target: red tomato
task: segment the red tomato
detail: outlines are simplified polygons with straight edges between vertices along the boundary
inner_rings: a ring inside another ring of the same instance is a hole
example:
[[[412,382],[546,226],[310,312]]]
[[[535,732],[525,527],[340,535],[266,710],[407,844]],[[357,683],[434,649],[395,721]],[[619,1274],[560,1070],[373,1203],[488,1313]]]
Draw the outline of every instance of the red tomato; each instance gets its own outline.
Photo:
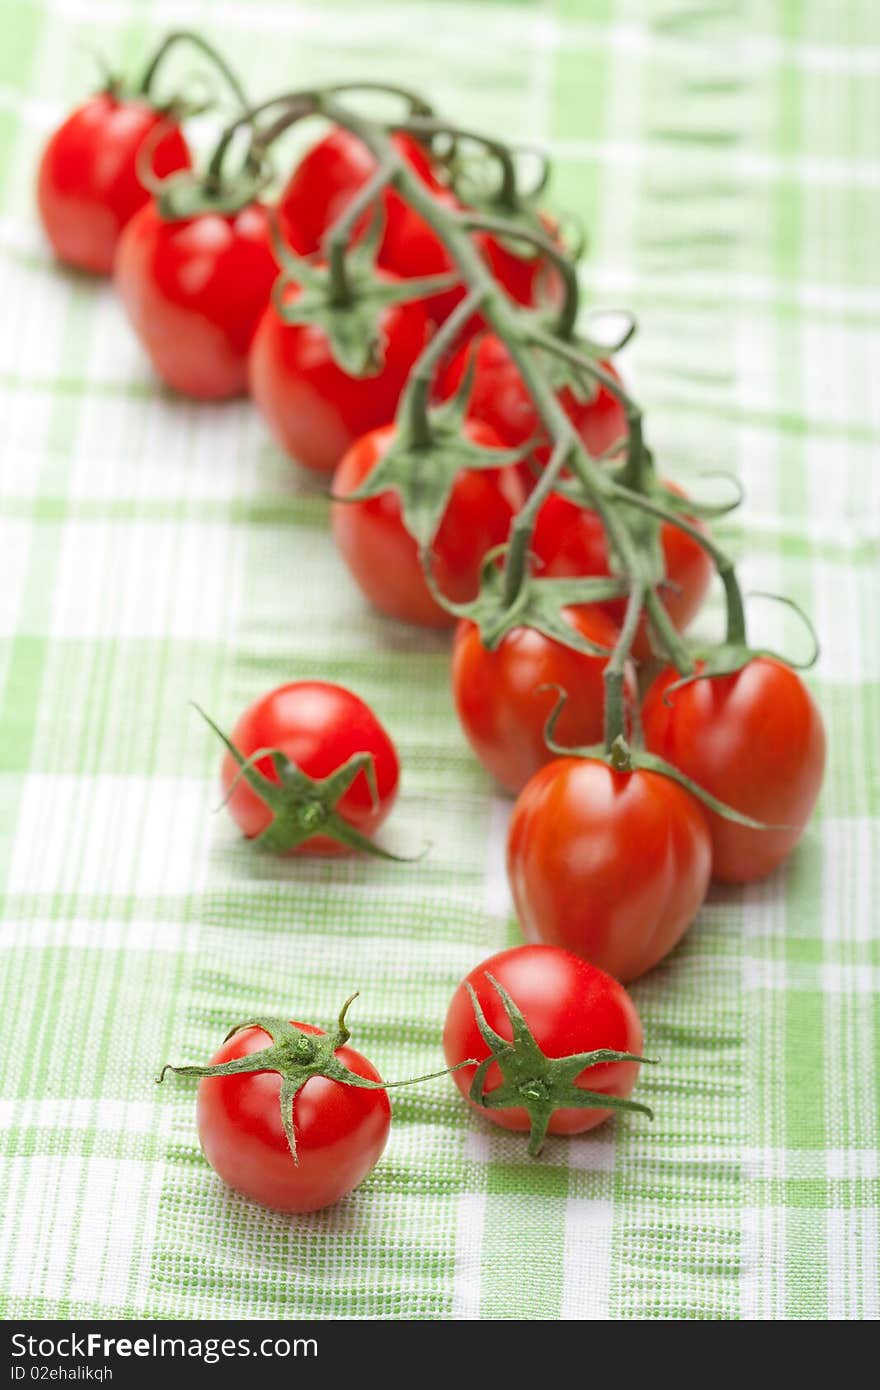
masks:
[[[377,168],[375,158],[361,141],[347,131],[336,128],[316,144],[300,161],[280,197],[279,212],[282,232],[294,251],[307,256],[321,250],[323,235],[344,212],[359,189],[368,181]],[[395,189],[389,187],[382,195],[385,223],[378,253],[378,264],[398,276],[408,278],[449,273],[454,265],[440,238]],[[426,148],[405,132],[392,135],[397,149],[425,185],[452,208],[456,201],[440,186]],[[437,321],[446,316],[462,293],[456,290],[434,298],[428,304],[430,316]],[[367,212],[356,227],[356,236],[363,236],[371,218]]]
[[[444,1027],[443,1042],[447,1064],[451,1067],[470,1057],[481,1063],[491,1052],[480,1033],[466,983],[472,986],[489,1024],[501,1037],[512,1040],[512,1028],[501,999],[487,976],[491,975],[506,989],[522,1013],[540,1049],[550,1058],[561,1058],[603,1048],[640,1055],[643,1041],[642,1028],[635,1006],[623,987],[607,974],[568,951],[542,945],[525,945],[496,954],[473,969],[453,994]],[[630,1096],[640,1068],[636,1062],[615,1062],[588,1067],[575,1078],[575,1087],[623,1098]],[[471,1066],[452,1072],[454,1081],[469,1104],[492,1122],[508,1130],[528,1131],[532,1125],[524,1107],[487,1110],[470,1101],[468,1092],[477,1067]],[[548,1133],[566,1136],[590,1130],[605,1121],[612,1112],[607,1109],[557,1108],[550,1119]],[[501,1084],[501,1072],[496,1062],[487,1072],[484,1094],[489,1094]]]
[[[578,506],[558,493],[549,497],[539,511],[531,544],[532,551],[537,558],[536,572],[555,577],[606,576],[611,573],[607,540],[602,522],[596,512]],[[713,569],[709,556],[696,540],[672,524],[663,523],[660,535],[669,587],[661,590],[663,604],[679,631],[683,631],[697,613],[711,581]],[[640,660],[650,659],[651,650],[646,621],[643,616],[633,646],[633,655]],[[620,598],[603,602],[600,606],[619,626],[623,622],[627,600]],[[674,484],[664,483],[673,492],[684,495]],[[689,518],[692,524],[699,526],[699,522]]]
[[[280,749],[305,775],[315,779],[326,778],[356,753],[372,754],[377,794],[374,802],[366,774],[361,771],[336,806],[341,817],[369,838],[385,820],[396,798],[399,776],[398,756],[389,735],[365,702],[345,688],[322,681],[302,681],[281,686],[256,701],[242,714],[231,736],[231,743],[246,757],[263,748]],[[236,782],[227,802],[230,812],[246,838],[256,838],[272,823],[272,811],[242,778],[235,782],[238,766],[228,752],[223,761],[221,775],[225,793]],[[320,834],[305,841],[294,851],[317,854],[344,854],[347,848]],[[280,780],[270,758],[258,760],[256,767],[276,784]]]
[[[382,612],[396,619],[432,627],[447,627],[456,619],[435,601],[425,582],[417,544],[403,524],[399,494],[388,491],[366,501],[332,504],[331,515],[334,537],[347,566],[363,593]],[[432,546],[433,574],[442,592],[455,602],[469,601],[478,593],[482,560],[487,550],[506,541],[511,522],[526,498],[515,466],[486,471],[461,470]],[[333,495],[344,496],[357,490],[389,448],[396,428],[389,424],[360,438],[344,457],[333,479]],[[493,431],[479,422],[465,422],[466,437],[484,448],[501,447]]]
[[[825,736],[821,716],[813,698],[796,672],[772,658],[756,657],[736,674],[699,680],[663,696],[679,677],[671,668],[661,673],[648,691],[643,710],[645,744],[718,799],[748,817],[783,829],[753,830],[706,810],[713,846],[713,876],[726,882],[744,882],[766,875],[776,868],[800,840],[821,788],[825,759]]]
[[[327,1207],[355,1188],[375,1166],[387,1143],[392,1111],[386,1091],[359,1088],[319,1075],[311,1076],[293,1100],[293,1112],[298,1162],[294,1162],[283,1126],[280,1107],[281,1076],[273,1071],[201,1078],[198,1089],[197,1118],[200,1143],[206,1158],[225,1183],[253,1200],[282,1211],[307,1212]],[[213,1056],[211,1065],[219,1065],[271,1046],[270,1036],[256,1026],[235,1033]],[[361,1077],[380,1082],[381,1078],[370,1062],[353,1048],[341,1045],[334,1054],[344,1066]],[[302,1023],[293,1026],[310,1035],[320,1035],[324,1030]]]
[[[442,399],[451,396],[462,380],[467,366],[469,352],[476,351],[473,387],[468,408],[470,414],[490,425],[505,445],[515,447],[543,433],[539,418],[526,388],[505,344],[494,334],[484,334],[474,346],[467,344],[456,354],[441,377],[438,394]],[[600,387],[592,400],[580,400],[566,387],[559,394],[560,402],[583,440],[589,453],[596,458],[626,434],[625,414],[619,403],[605,387]],[[542,443],[533,452],[538,466],[544,466],[549,459],[551,449]],[[616,379],[617,373],[609,362],[600,365]],[[533,482],[533,473],[524,466],[527,477]]]
[[[317,325],[285,324],[272,304],[267,309],[257,330],[250,357],[250,381],[253,398],[281,447],[302,466],[319,473],[331,473],[358,437],[392,419],[412,365],[428,340],[428,322],[425,309],[419,300],[386,306],[381,315],[380,330],[385,356],[377,374],[352,378],[334,360],[327,334]],[[290,286],[290,299],[299,294],[296,286]]]
[[[151,197],[137,175],[138,154],[148,137],[155,141],[152,163],[153,173],[160,178],[191,165],[191,155],[179,126],[142,99],[121,100],[103,91],[75,110],[52,134],[41,157],[37,186],[37,201],[42,224],[58,258],[72,266],[97,274],[110,274],[119,235],[134,215]],[[167,133],[159,137],[157,127],[167,126]]]
[[[564,746],[592,745],[602,740],[604,699],[603,674],[607,658],[581,653],[527,627],[512,629],[492,652],[484,647],[477,626],[464,620],[456,631],[453,651],[452,686],[457,712],[467,738],[480,761],[502,786],[515,794],[540,767],[558,757],[544,743],[544,728],[558,698],[556,690],[539,690],[539,686],[558,685],[569,697],[556,724],[555,740]],[[611,650],[619,633],[608,617],[594,608],[565,609],[568,622],[585,638]],[[636,697],[632,671],[626,673],[626,699],[631,702]]]
[[[265,311],[278,270],[271,248],[266,209],[256,202],[233,214],[207,213],[178,221],[165,221],[152,201],[134,216],[120,239],[114,270],[116,287],[131,322],[158,375],[171,387],[196,399],[223,399],[246,393],[248,353],[260,316]]]
[[[568,948],[625,982],[642,975],[673,949],[698,911],[707,891],[711,867],[711,844],[707,826],[697,799],[667,777],[645,770],[618,773],[599,761],[562,757],[540,770],[527,784],[515,804],[509,830],[507,864],[516,911],[528,939]]]

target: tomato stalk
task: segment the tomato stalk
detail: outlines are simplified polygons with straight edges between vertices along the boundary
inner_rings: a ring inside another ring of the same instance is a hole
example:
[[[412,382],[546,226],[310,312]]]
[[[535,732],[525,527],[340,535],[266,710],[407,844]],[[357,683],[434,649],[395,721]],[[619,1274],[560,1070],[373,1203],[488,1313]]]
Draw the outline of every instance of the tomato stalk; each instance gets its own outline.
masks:
[[[245,109],[248,105],[248,98],[240,81],[232,68],[217,49],[197,32],[188,30],[177,30],[169,33],[161,42],[144,70],[138,88],[138,93],[151,101],[155,81],[168,53],[182,43],[195,47],[203,56],[207,57],[226,82],[239,105]]]

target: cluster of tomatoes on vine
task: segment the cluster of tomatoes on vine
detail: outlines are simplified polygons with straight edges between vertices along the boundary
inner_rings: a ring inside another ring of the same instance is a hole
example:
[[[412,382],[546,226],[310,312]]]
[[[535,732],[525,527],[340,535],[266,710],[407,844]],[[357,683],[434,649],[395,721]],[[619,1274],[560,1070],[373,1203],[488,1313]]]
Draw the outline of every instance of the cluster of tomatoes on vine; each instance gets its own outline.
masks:
[[[565,469],[541,489],[554,444],[499,318],[469,311],[468,288],[443,229],[474,213],[468,237],[508,304],[536,317],[559,308],[570,277],[561,227],[518,187],[513,156],[501,143],[443,125],[417,97],[390,138],[395,157],[431,198],[432,216],[422,216],[392,179],[382,186],[377,156],[354,131],[335,125],[306,152],[271,203],[265,196],[272,133],[254,123],[267,102],[226,128],[205,171],[197,172],[174,102],[158,106],[152,90],[166,51],[190,35],[175,35],[158,50],[137,88],[115,79],[54,131],[41,160],[37,198],[44,227],[60,260],[96,274],[112,274],[126,312],[160,379],[184,396],[217,401],[249,393],[278,442],[297,464],[331,479],[331,523],[338,550],[363,595],[389,618],[435,628],[455,625],[451,688],[462,727],[476,755],[498,784],[514,795],[507,863],[516,912],[529,942],[478,966],[453,996],[443,1037],[448,1065],[468,1100],[502,1126],[530,1131],[533,1153],[548,1133],[582,1132],[618,1108],[647,1109],[628,1099],[641,1061],[642,1027],[623,985],[652,968],[675,946],[699,909],[711,878],[742,882],[773,871],[801,837],[821,785],[825,741],[818,709],[797,673],[777,657],[745,650],[709,653],[688,671],[655,662],[659,633],[642,612],[620,661],[621,727],[608,730],[608,669],[628,613],[627,586],[605,520]],[[324,1206],[356,1185],[379,1159],[391,1121],[385,1081],[348,1043],[344,1008],[335,1034],[279,1019],[256,1019],[230,1036],[209,1067],[179,1069],[200,1076],[199,1125],[205,1155],[232,1186],[268,1204],[299,1211]],[[395,801],[400,767],[391,737],[355,694],[326,682],[293,682],[254,702],[227,738],[222,774],[229,809],[245,836],[274,853],[390,853],[373,840]],[[683,632],[703,603],[718,555],[700,511],[670,482],[651,495],[675,504],[684,524],[660,512],[643,534],[660,555],[662,608],[672,632]],[[612,475],[628,437],[627,399],[612,363],[597,353],[593,387],[539,366],[586,454]],[[527,575],[572,597],[553,619],[528,621],[524,597],[494,636],[482,620],[481,595],[497,583],[499,558],[522,516],[529,515]],[[431,447],[438,439],[461,465],[444,480],[430,474]],[[448,346],[421,381],[426,353],[446,324]],[[400,471],[421,446],[419,488]],[[597,585],[598,602],[577,602],[578,585]],[[218,59],[242,105],[241,86]]]

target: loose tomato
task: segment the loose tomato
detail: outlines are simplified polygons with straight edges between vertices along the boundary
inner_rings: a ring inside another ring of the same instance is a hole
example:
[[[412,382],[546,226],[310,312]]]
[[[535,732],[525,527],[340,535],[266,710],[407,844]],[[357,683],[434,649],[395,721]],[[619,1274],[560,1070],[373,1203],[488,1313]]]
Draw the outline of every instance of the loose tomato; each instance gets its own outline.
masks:
[[[392,419],[411,367],[427,341],[428,321],[423,304],[417,300],[384,306],[380,318],[380,340],[384,347],[384,359],[374,375],[352,378],[335,362],[327,334],[316,324],[286,324],[273,304],[268,307],[257,329],[250,356],[250,381],[252,396],[281,447],[302,466],[319,473],[331,473],[358,437]],[[290,285],[287,296],[290,300],[297,298],[298,288]]]
[[[171,387],[198,400],[226,399],[247,392],[248,353],[258,322],[267,306],[278,270],[272,252],[266,209],[257,202],[233,214],[209,212],[181,220],[164,220],[152,200],[133,217],[120,239],[114,272],[116,286],[129,318],[158,375]]]
[[[133,215],[151,199],[138,174],[138,155],[149,139],[152,151],[151,168],[157,178],[191,166],[191,154],[178,124],[143,99],[119,99],[107,91],[97,94],[73,112],[52,134],[41,157],[37,185],[37,203],[44,229],[60,261],[101,276],[111,272],[118,239]]]
[[[468,353],[476,353],[472,391],[468,407],[470,414],[490,425],[505,446],[516,447],[543,434],[538,414],[505,344],[495,334],[487,333],[475,344],[466,344],[452,359],[439,380],[438,395],[444,399],[452,395],[461,383],[468,365]],[[580,400],[568,387],[559,391],[559,400],[593,457],[597,457],[627,433],[624,410],[608,389],[601,385],[592,399]],[[542,443],[535,448],[533,455],[537,467],[543,467],[550,458],[549,446]],[[617,374],[611,363],[603,362],[601,366],[616,379]],[[535,475],[524,465],[524,476],[533,485]]]
[[[692,921],[705,897],[711,871],[711,841],[699,802],[670,778],[649,770],[615,771],[598,760],[560,758],[541,769],[526,785],[515,805],[509,829],[507,866],[515,907],[527,938],[574,951],[624,983],[645,973],[671,951]]]
[[[608,576],[611,572],[607,539],[601,520],[596,512],[581,507],[559,494],[552,494],[539,510],[530,547],[537,560],[535,571],[553,577]],[[711,581],[713,569],[709,555],[695,539],[671,523],[663,523],[660,534],[668,586],[661,591],[663,604],[677,629],[682,632],[697,613]],[[633,654],[639,660],[648,660],[652,652],[646,622],[643,616],[633,646]],[[623,621],[627,600],[619,598],[603,602],[600,606],[619,626]],[[668,489],[683,496],[682,490],[673,484],[665,483]],[[698,528],[701,524],[688,518]]]
[[[555,727],[555,738],[561,745],[584,746],[602,741],[604,704],[603,673],[608,658],[576,651],[528,627],[512,629],[491,652],[483,644],[477,626],[464,620],[456,631],[453,651],[452,686],[457,712],[467,738],[480,761],[504,788],[516,794],[538,769],[558,756],[547,747],[543,736],[546,723],[558,699],[558,692],[541,686],[558,686],[569,695]],[[568,622],[580,635],[602,647],[613,648],[619,632],[609,618],[595,608],[564,609]],[[628,703],[636,698],[632,670],[627,670],[625,690]]]
[[[649,689],[643,709],[645,745],[671,763],[709,793],[742,814],[775,828],[758,830],[742,826],[712,811],[705,812],[712,838],[714,877],[727,882],[746,882],[772,872],[801,839],[822,785],[825,759],[825,736],[821,716],[812,696],[796,672],[773,658],[757,657],[736,674],[701,679],[673,691],[668,688],[680,677],[671,669],[662,672]]]
[[[638,1056],[643,1042],[642,1027],[635,1006],[624,988],[607,973],[564,949],[539,945],[526,945],[497,953],[472,970],[454,992],[446,1019],[442,1045],[450,1068],[472,1057],[479,1064],[492,1054],[480,1031],[468,985],[473,991],[489,1026],[504,1040],[513,1040],[512,1023],[493,979],[505,989],[521,1012],[538,1047],[548,1059],[561,1059],[602,1049]],[[593,1064],[567,1080],[568,1088],[624,1099],[632,1092],[640,1069],[636,1060]],[[483,1108],[469,1094],[478,1067],[469,1065],[451,1073],[456,1084],[470,1106],[506,1130],[534,1131],[534,1115],[521,1105],[495,1109]],[[612,1112],[609,1108],[571,1108],[553,1108],[545,1132],[561,1136],[585,1132],[604,1122]],[[482,1093],[489,1099],[503,1084],[502,1068],[494,1061],[486,1072]],[[534,1090],[551,1090],[545,1083]]]
[[[340,819],[368,838],[384,822],[396,798],[399,776],[397,752],[386,730],[363,700],[343,687],[322,681],[302,681],[281,686],[256,701],[242,714],[230,738],[232,744],[245,759],[262,749],[279,749],[300,772],[313,779],[326,779],[357,755],[370,755],[375,779],[375,793],[371,787],[366,770],[359,771],[334,807]],[[273,822],[273,811],[241,775],[237,762],[228,752],[222,763],[221,776],[230,812],[247,839],[262,835]],[[322,855],[344,853],[347,847],[324,834],[317,834],[292,846],[297,851]],[[282,784],[274,761],[267,756],[256,761],[255,768],[275,786]],[[317,821],[321,822],[317,799],[313,810]],[[301,813],[308,817],[309,805],[304,805]]]
[[[319,252],[325,234],[344,212],[357,192],[376,171],[376,160],[363,142],[347,131],[336,128],[320,140],[300,161],[281,195],[278,209],[282,232],[291,247],[302,256]],[[385,221],[377,258],[380,266],[402,278],[447,274],[454,265],[440,238],[394,188],[387,188],[381,197]],[[441,186],[426,148],[406,132],[391,136],[400,154],[428,188],[451,208],[456,202]],[[430,317],[439,323],[462,295],[456,289],[427,301]],[[355,238],[363,235],[369,225],[370,213],[365,213],[355,230]]]
[[[425,581],[416,542],[404,526],[398,494],[390,490],[373,498],[355,502],[334,502],[330,512],[336,544],[359,588],[379,610],[394,618],[430,627],[450,627],[456,619],[435,601]],[[455,602],[473,599],[478,592],[481,566],[485,552],[506,540],[513,517],[526,500],[516,468],[508,466],[493,470],[461,470],[431,548],[433,575],[441,591]],[[333,495],[343,498],[358,489],[386,453],[395,435],[395,425],[387,425],[362,437],[348,450],[334,476]],[[464,426],[466,437],[483,448],[500,448],[496,434],[482,423],[467,421]]]
[[[292,1115],[296,1141],[296,1162],[291,1152],[280,1109],[281,1075],[272,1070],[216,1076],[203,1076],[198,1086],[197,1119],[200,1142],[205,1157],[226,1184],[255,1201],[287,1212],[307,1212],[327,1207],[358,1186],[377,1163],[385,1147],[390,1129],[391,1107],[384,1089],[364,1089],[320,1074],[311,1076],[293,1098]],[[261,1027],[246,1027],[226,1041],[212,1059],[211,1066],[220,1066],[268,1048],[273,1040]],[[350,1073],[380,1083],[382,1078],[369,1061],[354,1049],[342,1044],[332,1054]],[[321,1029],[301,1022],[292,1026],[308,1037],[326,1036]]]

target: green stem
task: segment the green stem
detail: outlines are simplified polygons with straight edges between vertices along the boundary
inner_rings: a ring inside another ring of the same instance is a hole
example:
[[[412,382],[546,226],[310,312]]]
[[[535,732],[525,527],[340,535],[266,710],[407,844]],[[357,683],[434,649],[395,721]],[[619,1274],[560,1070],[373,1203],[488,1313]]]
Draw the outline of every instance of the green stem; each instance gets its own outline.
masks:
[[[565,342],[573,336],[579,308],[579,288],[576,267],[552,238],[541,232],[501,218],[494,218],[464,213],[458,219],[470,230],[482,230],[495,235],[525,241],[536,248],[551,261],[563,281],[564,292],[563,303],[555,330],[556,335]]]
[[[504,584],[504,602],[506,607],[513,606],[525,576],[530,544],[538,512],[556,484],[570,452],[570,445],[561,441],[555,447],[537,485],[525,505],[516,515],[511,527],[505,561]]]
[[[454,140],[469,140],[480,145],[497,160],[501,173],[501,181],[496,197],[499,205],[511,211],[520,210],[520,200],[517,188],[516,171],[510,148],[503,142],[475,131],[459,127],[437,118],[416,116],[407,121],[394,125],[392,129],[406,132],[419,136],[448,135]]]
[[[668,614],[655,587],[651,586],[645,593],[645,606],[653,629],[673,666],[683,675],[692,673],[695,668],[687,647]]]
[[[634,474],[640,476],[643,452],[642,411],[619,381],[591,358],[574,346],[540,330],[535,330],[532,335],[532,341],[538,346],[568,362],[572,366],[582,371],[609,392],[623,409],[627,422],[628,433],[627,458],[624,470],[631,469]]]
[[[675,526],[689,536],[708,553],[724,584],[727,612],[726,643],[743,646],[746,642],[746,622],[742,594],[736,575],[733,561],[708,532],[699,528],[678,512],[665,506],[651,497],[631,490],[616,482],[612,486],[612,491],[621,501],[638,507],[667,523]]]
[[[604,716],[604,739],[606,752],[610,753],[618,739],[626,736],[624,692],[626,663],[636,635],[645,597],[645,587],[640,583],[635,583],[630,591],[624,621],[616,645],[603,673],[605,695]]]
[[[317,90],[303,89],[302,91],[276,96],[249,108],[224,128],[209,162],[206,178],[217,180],[221,179],[224,160],[229,146],[237,133],[245,126],[251,126],[258,117],[278,106],[283,106],[282,113],[270,127],[254,136],[252,152],[262,154],[282,133],[299,120],[321,111],[321,95]]]
[[[427,448],[433,442],[429,416],[430,395],[437,367],[473,314],[479,310],[483,296],[481,289],[473,289],[442,325],[415,363],[410,373],[400,406],[401,417],[405,422],[414,447]]]
[[[227,83],[239,104],[245,109],[248,105],[248,99],[242,85],[230,66],[216,48],[195,31],[179,30],[168,34],[160,44],[147,66],[141,79],[139,90],[145,97],[150,97],[153,84],[159,69],[170,49],[181,42],[185,42],[195,47],[214,64]]]
[[[346,266],[346,256],[353,231],[360,217],[380,195],[391,180],[393,171],[389,163],[380,163],[368,181],[363,184],[340,217],[332,225],[324,237],[322,249],[326,255],[330,279],[331,301],[334,305],[343,306],[351,302],[352,296]]]

